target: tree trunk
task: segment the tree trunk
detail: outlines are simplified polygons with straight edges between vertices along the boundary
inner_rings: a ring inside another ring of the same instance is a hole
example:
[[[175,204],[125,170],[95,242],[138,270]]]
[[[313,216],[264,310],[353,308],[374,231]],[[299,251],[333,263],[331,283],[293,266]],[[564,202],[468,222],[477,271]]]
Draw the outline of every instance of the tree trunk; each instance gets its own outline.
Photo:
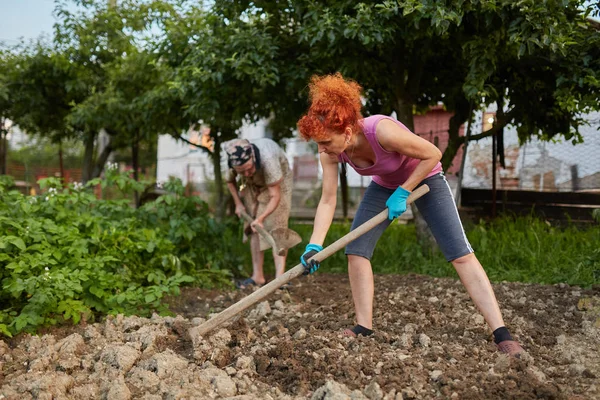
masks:
[[[132,154],[132,159],[133,177],[136,182],[139,181],[138,171],[139,163],[138,157],[139,155],[139,143],[137,139],[138,138],[134,138],[132,142],[131,148]],[[136,208],[139,207],[139,193],[136,191],[134,191],[134,200]]]
[[[506,167],[505,161],[504,136],[504,126],[501,126],[498,131],[497,135],[496,152],[498,155],[498,159],[501,167],[505,169]],[[505,120],[504,105],[504,100],[501,96],[497,101],[498,108],[497,113],[497,118],[495,119]],[[506,205],[506,196],[503,196],[502,201],[502,207],[504,212]]]
[[[433,236],[425,221],[419,211],[415,203],[411,203],[411,208],[413,215],[416,231],[417,239],[425,253],[429,253],[436,249],[437,245]],[[413,132],[414,132],[414,126],[413,105],[409,102],[398,100],[397,102],[396,111],[398,116],[398,120]]]
[[[211,156],[212,156],[213,167],[215,179],[215,187],[217,196],[216,203],[216,215],[219,220],[223,218],[225,211],[223,180],[222,175],[220,154],[221,146],[221,139],[218,134],[219,128],[215,126],[214,131],[215,133],[213,137],[214,143],[214,150]],[[228,137],[227,135],[223,135],[224,137]]]
[[[64,168],[63,157],[62,140],[59,140],[58,147],[59,164],[60,176],[63,182],[63,185],[66,185],[65,178],[65,173]]]
[[[497,146],[496,150],[499,162],[502,168],[506,168],[505,162],[504,143],[504,126],[501,126],[496,134],[497,138]],[[497,109],[496,116],[495,120],[505,121],[504,104],[504,99],[501,95],[497,101]]]
[[[471,135],[471,125],[473,118],[473,112],[472,108],[469,116],[466,129],[465,138],[461,163],[458,177],[456,198],[455,199],[457,208],[459,208],[461,205],[462,185],[464,176],[464,169],[466,161],[467,152],[469,140]]]
[[[8,138],[7,140],[8,132],[8,127],[6,124],[6,118],[0,118],[0,175],[8,175]]]
[[[94,161],[94,145],[96,134],[91,132],[85,134],[84,145],[85,145],[83,161],[82,172],[82,178],[83,184],[92,179],[93,175]]]
[[[475,142],[484,138],[496,136],[499,132],[503,132],[504,127],[506,126],[506,121],[509,119],[504,119],[504,124],[501,119],[496,118],[494,124],[493,128],[481,133],[474,135],[471,134],[468,138],[459,136],[453,137],[449,137],[449,141],[448,146],[444,153],[442,157],[442,166],[444,167],[445,163],[449,163],[452,161],[461,145],[467,142],[475,141]]]
[[[342,200],[343,217],[348,219],[348,184],[347,177],[346,164],[342,162],[339,174],[340,178],[340,185]]]
[[[448,136],[448,144],[442,156],[442,167],[444,171],[451,167],[454,159],[461,145],[465,142],[465,138],[459,136],[461,126],[470,118],[472,111],[470,103],[464,98],[458,98],[455,103],[455,109],[453,110],[453,114],[449,121]]]
[[[7,173],[7,145],[6,134],[2,131],[0,131],[0,175],[6,175]]]
[[[495,133],[492,138],[492,208],[491,212],[493,220],[496,216],[496,181],[497,159],[497,137]]]
[[[495,133],[492,138],[492,218],[496,218],[497,214],[497,203],[496,205],[497,197],[497,166],[499,156],[500,158],[500,163],[502,167],[504,167],[503,130],[504,126],[502,126]],[[494,124],[496,124],[498,120],[503,121],[505,120],[503,105],[504,106],[503,96],[500,96],[496,103],[497,105],[496,118],[494,118]],[[499,150],[499,146],[503,146],[501,150]]]
[[[98,156],[93,170],[92,179],[99,177],[102,173],[107,160],[114,149],[113,150],[112,143],[112,137],[109,137],[109,141],[102,151]]]
[[[457,153],[460,148],[464,143],[464,139],[458,138],[453,138],[449,137],[448,145],[447,146],[443,153],[441,161],[443,170],[445,171],[452,166],[452,163]]]
[[[412,102],[406,101],[399,99],[396,103],[396,110],[398,121],[402,122],[410,131],[414,132],[414,125],[413,106]]]

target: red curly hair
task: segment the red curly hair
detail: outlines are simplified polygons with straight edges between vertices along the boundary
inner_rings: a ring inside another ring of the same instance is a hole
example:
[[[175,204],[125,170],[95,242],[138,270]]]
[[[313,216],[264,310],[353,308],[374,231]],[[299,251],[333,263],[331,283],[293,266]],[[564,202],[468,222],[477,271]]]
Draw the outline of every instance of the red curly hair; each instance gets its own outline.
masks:
[[[322,76],[313,76],[309,84],[309,96],[311,103],[309,110],[298,122],[298,128],[301,136],[306,140],[326,140],[330,137],[330,133],[342,134],[348,125],[356,132],[360,129],[358,120],[362,119],[361,110],[361,97],[362,87],[354,81],[346,79],[339,73]]]

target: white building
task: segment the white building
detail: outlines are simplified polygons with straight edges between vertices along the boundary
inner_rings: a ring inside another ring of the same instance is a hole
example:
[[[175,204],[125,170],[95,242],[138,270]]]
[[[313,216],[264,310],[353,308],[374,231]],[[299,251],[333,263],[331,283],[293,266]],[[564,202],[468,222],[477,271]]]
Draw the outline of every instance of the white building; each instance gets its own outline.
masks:
[[[25,132],[22,131],[18,126],[13,124],[11,120],[5,120],[5,126],[8,131],[6,138],[9,148],[14,149],[12,150],[17,150],[25,146],[29,143],[29,139]]]

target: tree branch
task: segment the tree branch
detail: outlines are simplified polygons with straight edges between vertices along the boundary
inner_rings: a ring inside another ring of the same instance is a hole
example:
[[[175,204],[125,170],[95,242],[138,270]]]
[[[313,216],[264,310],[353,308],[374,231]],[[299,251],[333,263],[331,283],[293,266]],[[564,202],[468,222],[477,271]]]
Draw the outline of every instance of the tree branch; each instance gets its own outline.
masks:
[[[473,141],[477,141],[486,137],[490,137],[496,134],[507,126],[512,119],[512,111],[501,116],[497,116],[497,123],[490,129],[486,131],[476,135],[472,135],[467,138],[466,136],[461,136],[459,139],[461,143],[469,142]]]
[[[198,144],[192,142],[185,138],[181,135],[175,136],[176,135],[171,135],[173,136],[177,139],[181,140],[188,144],[193,146],[206,152],[206,154],[211,155],[212,153],[208,148]]]

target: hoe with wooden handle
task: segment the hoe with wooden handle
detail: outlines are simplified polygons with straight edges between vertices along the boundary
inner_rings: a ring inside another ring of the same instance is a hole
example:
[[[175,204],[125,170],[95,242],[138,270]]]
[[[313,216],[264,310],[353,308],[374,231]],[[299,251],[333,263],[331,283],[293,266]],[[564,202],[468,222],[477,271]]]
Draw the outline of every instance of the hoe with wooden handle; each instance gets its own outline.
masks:
[[[220,326],[231,318],[257,303],[288,282],[304,273],[304,266],[300,263],[279,277],[229,307],[209,320],[198,326],[196,334],[203,335]],[[349,243],[370,230],[388,218],[388,209],[386,209],[322,250],[313,256],[310,260],[315,260],[321,262],[339,250],[343,248]],[[408,205],[430,191],[428,185],[422,185],[411,193],[407,200]]]
[[[290,229],[284,228],[278,228],[273,230],[269,233],[263,228],[259,226],[255,226],[256,231],[267,241],[272,248],[273,252],[281,256],[285,255],[288,249],[300,243],[302,239],[298,233]],[[248,223],[252,223],[254,220],[251,216],[244,211],[242,211],[241,215]]]

